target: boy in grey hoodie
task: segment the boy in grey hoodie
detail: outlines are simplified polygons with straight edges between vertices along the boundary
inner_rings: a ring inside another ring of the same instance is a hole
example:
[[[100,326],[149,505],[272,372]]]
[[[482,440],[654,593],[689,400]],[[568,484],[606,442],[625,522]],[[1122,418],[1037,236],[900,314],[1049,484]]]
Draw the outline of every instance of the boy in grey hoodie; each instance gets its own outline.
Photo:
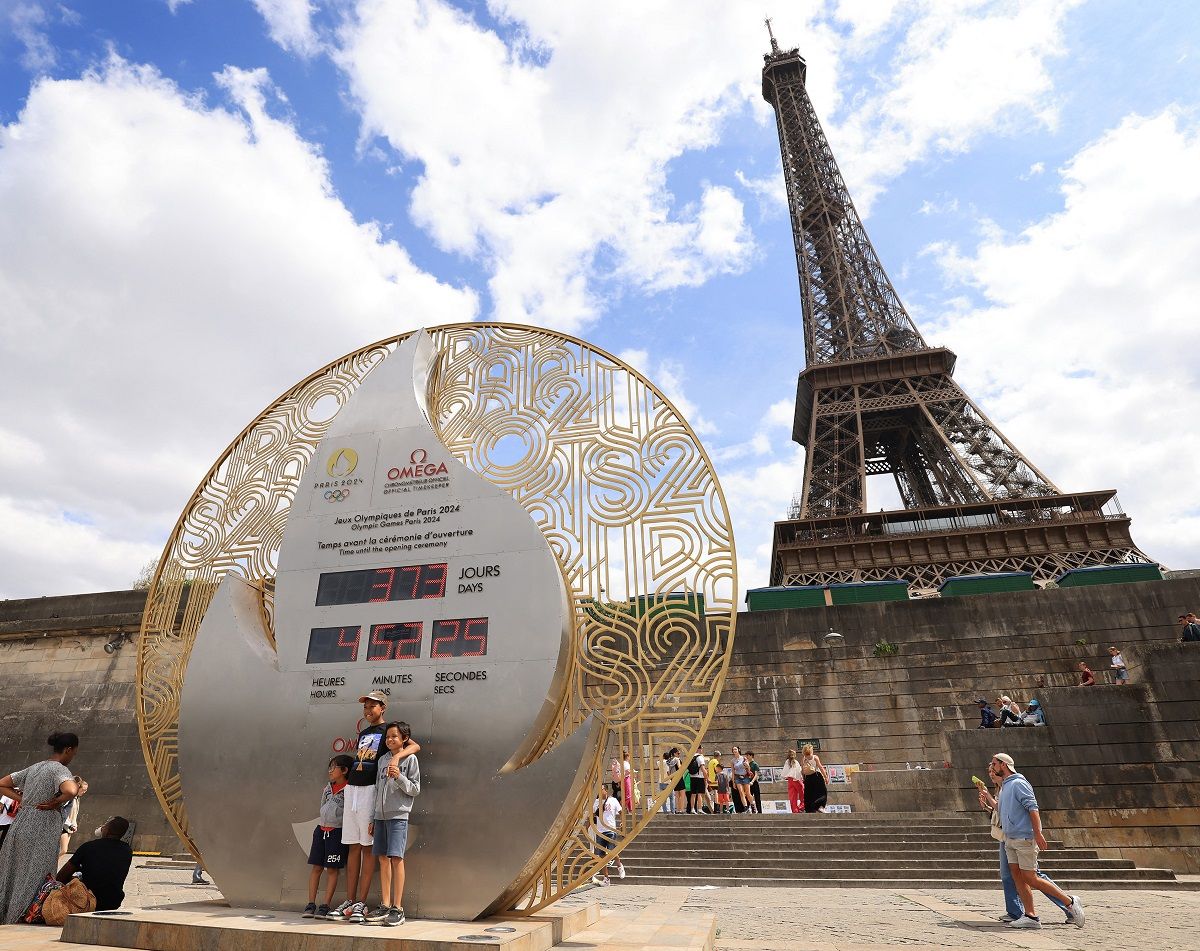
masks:
[[[328,766],[328,782],[322,793],[318,824],[314,831],[308,862],[310,866],[308,902],[301,916],[309,918],[328,915],[335,894],[340,870],[346,866],[348,849],[341,841],[344,805],[344,791],[348,773],[354,762],[350,756],[342,754],[331,759]],[[322,869],[326,872],[326,884],[325,903],[318,908],[315,903]]]
[[[401,721],[387,724],[384,739],[387,752],[380,755],[376,782],[374,821],[370,829],[373,839],[373,853],[380,861],[381,907],[367,916],[366,921],[394,927],[405,922],[402,899],[405,878],[404,857],[408,835],[408,822],[415,796],[420,793],[420,770],[416,755],[399,756],[409,742],[412,734],[409,724]]]

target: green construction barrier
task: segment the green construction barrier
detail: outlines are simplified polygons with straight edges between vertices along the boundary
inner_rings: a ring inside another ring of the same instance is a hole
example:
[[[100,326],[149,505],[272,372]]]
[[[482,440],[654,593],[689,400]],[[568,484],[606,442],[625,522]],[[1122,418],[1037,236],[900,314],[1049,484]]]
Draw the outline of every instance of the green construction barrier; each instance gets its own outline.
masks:
[[[1063,588],[1162,580],[1162,574],[1158,565],[1153,563],[1133,563],[1108,566],[1099,566],[1073,569],[1062,574],[1056,580],[1058,587]]]
[[[947,579],[939,588],[940,596],[950,597],[1001,592],[1035,590],[1032,572],[1004,572],[1000,573],[958,576]]]

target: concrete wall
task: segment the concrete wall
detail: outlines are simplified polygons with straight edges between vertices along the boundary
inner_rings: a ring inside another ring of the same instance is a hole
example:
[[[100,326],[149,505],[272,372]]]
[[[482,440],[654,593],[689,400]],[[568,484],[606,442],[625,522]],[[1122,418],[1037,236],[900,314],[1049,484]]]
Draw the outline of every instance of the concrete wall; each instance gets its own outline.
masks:
[[[990,753],[1006,749],[1037,786],[1047,828],[1066,843],[1181,871],[1200,871],[1200,645],[1179,645],[1175,616],[1200,604],[1200,578],[1151,583],[986,595],[952,599],[741,614],[729,676],[704,748],[752,747],[761,762],[775,764],[799,737],[820,737],[824,763],[862,765],[849,789],[834,789],[830,801],[848,803],[857,811],[977,810],[970,775],[984,776]],[[1045,705],[1051,725],[1045,729],[978,730],[977,696],[994,700],[1001,692],[1023,702],[1036,695]],[[1108,644],[1121,645],[1130,670],[1130,686],[1075,687],[1074,664],[1084,659],[1102,681],[1107,679]],[[831,627],[846,638],[843,648],[826,648],[822,637]],[[873,645],[885,639],[897,646],[893,656],[873,657]],[[930,771],[906,771],[908,763],[929,765]],[[1039,676],[1052,686],[1038,688]]]
[[[50,751],[45,738],[54,731],[67,730],[79,734],[82,744],[71,768],[89,782],[90,792],[81,802],[80,831],[72,842],[77,845],[91,836],[91,831],[111,815],[122,815],[137,823],[134,849],[177,853],[182,847],[166,820],[149,783],[140,744],[135,714],[136,640],[146,593],[138,590],[0,602],[0,776],[44,758]],[[103,651],[104,644],[123,631],[133,639],[111,655]]]

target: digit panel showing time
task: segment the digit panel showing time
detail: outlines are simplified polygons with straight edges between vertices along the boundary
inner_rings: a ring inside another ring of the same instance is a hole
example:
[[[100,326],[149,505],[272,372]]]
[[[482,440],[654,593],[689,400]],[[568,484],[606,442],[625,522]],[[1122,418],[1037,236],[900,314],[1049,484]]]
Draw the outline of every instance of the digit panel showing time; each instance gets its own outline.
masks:
[[[488,617],[433,621],[430,658],[480,657],[487,655],[489,626]]]
[[[349,663],[357,660],[361,631],[361,626],[319,627],[311,629],[306,662],[310,664]]]
[[[423,622],[403,622],[401,623],[379,624],[371,626],[371,633],[366,660],[371,661],[393,661],[419,659],[421,655],[420,649],[423,636]]]
[[[445,593],[448,563],[433,563],[418,565],[374,568],[322,573],[318,578],[315,606],[375,603],[443,598]]]

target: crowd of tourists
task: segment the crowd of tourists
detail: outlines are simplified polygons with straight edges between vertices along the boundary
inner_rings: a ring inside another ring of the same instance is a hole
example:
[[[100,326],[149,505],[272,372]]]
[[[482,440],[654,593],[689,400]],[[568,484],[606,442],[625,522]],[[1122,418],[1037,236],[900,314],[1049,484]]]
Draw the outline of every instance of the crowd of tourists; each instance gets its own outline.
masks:
[[[705,755],[701,750],[691,757],[682,773],[680,751],[675,746],[662,754],[658,787],[660,795],[665,797],[662,811],[666,814],[762,814],[761,787],[762,768],[751,750],[734,745],[727,760],[719,749]],[[827,802],[828,773],[811,744],[804,744],[798,758],[795,750],[789,750],[780,770],[788,784],[789,808],[792,813],[824,812]],[[626,756],[622,769],[627,777],[630,767]]]
[[[61,924],[71,912],[118,909],[124,899],[124,885],[132,860],[132,848],[124,840],[131,824],[124,817],[112,816],[96,830],[96,837],[69,853],[70,839],[77,830],[81,798],[88,792],[88,784],[69,768],[81,745],[76,733],[55,732],[46,739],[51,751],[47,758],[0,778],[0,924]]]

